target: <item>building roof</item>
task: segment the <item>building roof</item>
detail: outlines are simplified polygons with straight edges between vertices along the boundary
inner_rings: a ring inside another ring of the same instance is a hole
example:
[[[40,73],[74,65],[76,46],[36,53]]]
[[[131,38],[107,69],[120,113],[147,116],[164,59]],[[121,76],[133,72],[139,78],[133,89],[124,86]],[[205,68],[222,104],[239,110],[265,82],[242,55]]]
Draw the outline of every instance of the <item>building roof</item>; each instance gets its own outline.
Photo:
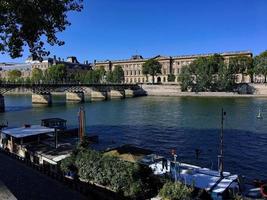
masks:
[[[219,54],[223,56],[227,56],[242,55],[246,55],[248,54],[252,56],[252,52],[250,51],[229,51],[227,52],[212,53],[200,54],[185,55],[171,56],[166,56],[158,55],[152,58],[153,59],[159,58],[166,59],[184,59],[193,58],[204,57],[211,56],[215,54]],[[96,59],[95,64],[103,64],[111,62],[111,63],[115,62],[119,63],[130,62],[143,62],[151,58],[148,58],[136,59],[130,58],[130,59],[112,60],[108,60],[102,61],[104,60],[97,61]]]
[[[67,120],[60,118],[45,118],[47,119],[42,119],[42,121],[47,122],[66,122]]]
[[[37,125],[33,125],[29,127],[7,128],[3,130],[2,131],[3,134],[9,135],[16,138],[22,138],[30,136],[45,134],[54,132],[54,128],[48,128],[43,126]]]

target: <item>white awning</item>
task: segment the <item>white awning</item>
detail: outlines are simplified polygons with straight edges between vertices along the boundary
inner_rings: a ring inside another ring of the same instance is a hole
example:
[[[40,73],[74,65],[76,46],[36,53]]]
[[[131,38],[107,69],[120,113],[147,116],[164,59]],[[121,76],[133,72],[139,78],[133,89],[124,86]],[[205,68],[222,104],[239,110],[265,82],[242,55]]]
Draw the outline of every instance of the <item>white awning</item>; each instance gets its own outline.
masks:
[[[31,125],[30,127],[24,128],[26,127],[11,128],[7,128],[2,130],[2,133],[8,135],[9,135],[16,138],[22,138],[30,136],[45,134],[49,133],[53,133],[55,131],[54,128],[48,128],[43,126],[37,125]]]

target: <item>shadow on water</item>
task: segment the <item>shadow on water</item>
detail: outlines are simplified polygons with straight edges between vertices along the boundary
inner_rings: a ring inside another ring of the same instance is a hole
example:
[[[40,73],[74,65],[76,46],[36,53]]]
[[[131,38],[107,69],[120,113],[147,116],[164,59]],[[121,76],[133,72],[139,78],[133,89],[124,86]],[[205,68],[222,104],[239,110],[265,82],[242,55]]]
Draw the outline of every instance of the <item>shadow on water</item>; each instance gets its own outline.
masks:
[[[88,134],[99,134],[100,144],[93,147],[99,150],[103,150],[124,144],[132,144],[153,150],[157,154],[163,155],[171,159],[171,150],[176,148],[179,161],[195,164],[211,168],[215,170],[217,169],[217,158],[219,151],[219,129],[194,129],[186,128],[180,129],[176,127],[148,126],[130,126],[132,125],[114,126],[97,125],[88,127],[87,126]],[[226,129],[224,133],[225,148],[225,170],[230,172],[244,175],[251,179],[257,178],[262,179],[267,179],[267,161],[266,157],[267,153],[267,134],[257,133],[241,130]],[[195,150],[200,149],[199,159],[197,160]]]

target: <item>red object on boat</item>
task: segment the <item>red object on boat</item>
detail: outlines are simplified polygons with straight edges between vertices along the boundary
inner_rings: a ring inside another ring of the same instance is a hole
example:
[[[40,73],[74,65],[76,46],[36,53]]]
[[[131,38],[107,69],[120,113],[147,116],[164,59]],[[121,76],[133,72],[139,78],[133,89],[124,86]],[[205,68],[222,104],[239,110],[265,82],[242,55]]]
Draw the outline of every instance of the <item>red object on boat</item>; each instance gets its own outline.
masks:
[[[263,184],[260,188],[261,193],[265,199],[266,197],[267,199],[267,184]]]
[[[176,154],[176,150],[174,149],[172,149],[172,155],[175,155]]]

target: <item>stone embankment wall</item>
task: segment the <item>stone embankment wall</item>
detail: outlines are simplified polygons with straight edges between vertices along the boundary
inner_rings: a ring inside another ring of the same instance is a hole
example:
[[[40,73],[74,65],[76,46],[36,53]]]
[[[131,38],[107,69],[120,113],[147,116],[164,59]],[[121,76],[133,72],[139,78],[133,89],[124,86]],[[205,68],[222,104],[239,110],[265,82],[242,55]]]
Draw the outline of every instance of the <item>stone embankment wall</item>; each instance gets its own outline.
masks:
[[[146,85],[140,85],[145,92],[146,92],[148,96],[187,96],[208,97],[256,97],[260,97],[267,96],[267,84],[240,84],[236,91],[237,92],[197,92],[199,93],[191,92],[183,92],[181,91],[181,87],[178,85],[169,85],[165,84],[157,85]]]
[[[256,95],[267,96],[267,84],[249,84],[248,89],[248,93]]]
[[[171,85],[167,84],[153,85],[148,85],[144,84],[139,86],[145,91],[148,96],[181,96],[181,89],[180,85]]]

